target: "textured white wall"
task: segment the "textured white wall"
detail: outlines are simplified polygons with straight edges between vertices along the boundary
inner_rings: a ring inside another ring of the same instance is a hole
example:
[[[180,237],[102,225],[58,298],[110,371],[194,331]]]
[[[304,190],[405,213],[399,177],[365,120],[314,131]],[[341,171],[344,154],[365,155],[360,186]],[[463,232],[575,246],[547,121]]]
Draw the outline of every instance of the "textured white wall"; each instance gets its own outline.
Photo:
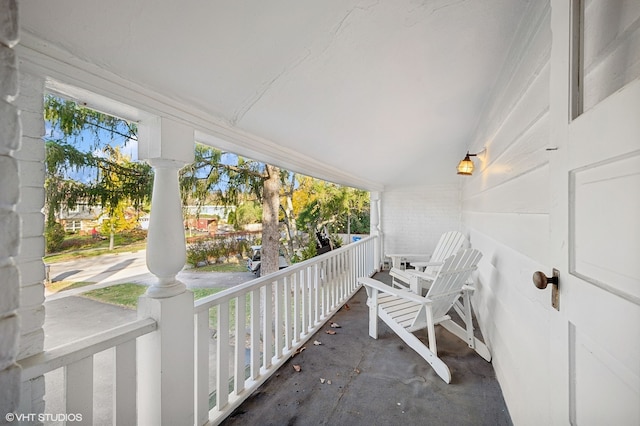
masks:
[[[545,379],[550,360],[544,354],[548,352],[549,342],[548,317],[552,315],[548,292],[538,291],[532,283],[531,274],[537,270],[547,271],[549,242],[549,150],[549,67],[551,41],[550,20],[551,10],[547,2],[533,2],[527,21],[523,22],[501,73],[496,80],[493,94],[481,117],[473,145],[479,150],[486,145],[487,154],[476,161],[479,171],[464,181],[462,192],[462,220],[473,246],[484,253],[479,269],[474,305],[482,331],[492,350],[494,366],[514,424],[550,424],[549,398],[552,393]]]
[[[549,272],[554,265],[549,255],[550,243],[550,188],[549,159],[553,152],[545,149],[553,146],[550,136],[549,104],[550,62],[551,33],[550,8],[547,2],[532,2],[528,20],[524,22],[501,73],[496,81],[493,95],[481,117],[473,146],[479,150],[483,146],[489,148],[486,157],[476,162],[481,170],[465,181],[462,191],[462,221],[474,247],[483,251],[477,282],[479,288],[474,301],[483,333],[488,340],[494,355],[493,362],[514,424],[551,424],[550,400],[554,393],[546,374],[558,360],[550,360],[551,325],[557,313],[551,308],[549,291],[539,291],[533,287],[531,276],[536,269]],[[586,1],[585,20],[584,108],[588,109],[640,75],[640,30],[636,24],[640,15],[640,5],[636,2],[612,2],[601,0]]]
[[[45,270],[42,258],[44,254],[44,216],[42,212],[44,204],[44,166],[45,150],[42,138],[44,133],[43,106],[44,82],[42,78],[20,71],[20,95],[16,103],[21,109],[22,130],[21,147],[14,154],[19,166],[20,184],[20,200],[16,207],[22,222],[21,249],[15,261],[20,273],[20,306],[19,311],[21,322],[20,344],[18,360],[42,352],[44,344],[43,326],[45,317],[44,298],[44,286]],[[44,376],[22,384],[19,411],[23,413],[37,413],[44,412],[44,395],[45,391]]]
[[[411,189],[386,191],[382,194],[381,209],[381,225],[383,232],[383,247],[384,253],[431,253],[441,235],[445,232],[460,229],[460,196],[459,185],[454,184],[450,185],[434,185]],[[455,164],[450,172],[455,173]]]
[[[0,411],[3,415],[0,419],[0,424],[5,422],[4,413],[14,412],[18,408],[20,383],[20,369],[16,363],[19,351],[20,321],[18,314],[20,281],[18,269],[15,265],[14,259],[20,250],[20,218],[16,210],[20,195],[21,177],[19,173],[19,165],[14,153],[20,146],[20,127],[19,108],[15,102],[18,92],[18,79],[17,60],[13,47],[18,43],[18,25],[17,2],[9,0],[0,3]]]

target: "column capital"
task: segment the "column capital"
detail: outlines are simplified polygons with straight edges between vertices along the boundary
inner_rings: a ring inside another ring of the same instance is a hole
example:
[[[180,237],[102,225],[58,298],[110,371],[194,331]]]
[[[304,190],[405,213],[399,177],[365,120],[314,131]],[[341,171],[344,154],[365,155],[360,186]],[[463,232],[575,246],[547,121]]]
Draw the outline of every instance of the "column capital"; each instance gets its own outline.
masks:
[[[182,165],[190,163],[194,160],[194,145],[195,141],[194,130],[191,126],[167,117],[157,117],[144,120],[139,124],[138,145],[138,158],[149,162],[159,160],[171,160],[181,162]]]
[[[180,160],[161,158],[152,158],[144,160],[155,169],[173,169],[178,170],[185,166],[188,162]]]

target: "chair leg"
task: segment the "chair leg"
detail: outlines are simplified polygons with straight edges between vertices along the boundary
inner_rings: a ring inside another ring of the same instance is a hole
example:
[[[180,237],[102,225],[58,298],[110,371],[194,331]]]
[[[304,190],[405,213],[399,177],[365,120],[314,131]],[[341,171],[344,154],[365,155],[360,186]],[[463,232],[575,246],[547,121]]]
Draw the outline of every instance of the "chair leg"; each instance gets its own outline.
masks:
[[[469,292],[465,291],[463,296],[464,304],[464,313],[463,318],[466,327],[467,341],[470,347],[475,349],[474,336],[473,322]]]
[[[491,359],[491,353],[485,344],[474,336],[472,311],[469,293],[465,292],[463,297],[464,301],[463,309],[459,309],[456,305],[456,311],[462,318],[465,324],[465,328],[463,328],[452,320],[451,319],[440,322],[443,327],[456,336],[467,343],[469,347],[473,349],[483,358],[490,363]]]
[[[369,307],[369,336],[377,340],[378,336],[378,290],[375,288],[366,287],[369,295],[367,303]]]
[[[429,343],[429,347],[430,351],[437,355],[437,348],[435,332],[435,326],[433,322],[433,316],[431,307],[427,305],[426,309],[427,323],[427,327]]]
[[[417,337],[393,320],[384,310],[380,310],[379,313],[382,320],[410,347],[414,350],[424,359],[429,363],[439,377],[447,383],[450,383],[451,379],[451,373],[448,367],[441,359],[437,357],[437,353],[433,352],[426,346]],[[433,339],[435,345],[435,336]]]

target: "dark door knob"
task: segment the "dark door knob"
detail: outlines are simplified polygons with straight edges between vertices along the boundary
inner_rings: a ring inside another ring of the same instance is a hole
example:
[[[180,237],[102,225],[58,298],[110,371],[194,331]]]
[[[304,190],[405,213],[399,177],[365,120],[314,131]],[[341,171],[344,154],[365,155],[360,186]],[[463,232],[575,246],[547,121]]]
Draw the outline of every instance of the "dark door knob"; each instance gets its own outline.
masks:
[[[542,271],[538,271],[533,274],[533,281],[535,286],[540,289],[545,289],[549,283],[558,285],[558,276],[547,277]]]
[[[533,274],[533,281],[535,286],[539,289],[544,289],[549,285],[547,284],[552,284],[552,306],[557,310],[559,310],[559,270],[554,268],[553,273],[551,277],[547,277],[542,271],[538,271]]]

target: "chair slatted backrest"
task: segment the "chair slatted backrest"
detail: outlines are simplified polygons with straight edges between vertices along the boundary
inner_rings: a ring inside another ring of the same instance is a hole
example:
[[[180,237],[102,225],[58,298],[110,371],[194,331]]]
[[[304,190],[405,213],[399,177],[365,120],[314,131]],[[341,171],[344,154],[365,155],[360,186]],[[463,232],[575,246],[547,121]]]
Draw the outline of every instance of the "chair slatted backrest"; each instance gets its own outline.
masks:
[[[444,316],[449,311],[460,295],[462,288],[473,271],[477,269],[477,265],[482,257],[482,253],[475,249],[462,250],[446,259],[444,264],[438,273],[425,298],[432,300],[431,305],[434,319]]]
[[[430,259],[431,262],[442,262],[447,258],[464,248],[466,244],[466,237],[461,233],[457,231],[449,231],[442,235],[439,240]],[[440,266],[429,266],[423,271],[428,275],[435,275],[440,270]]]
[[[443,261],[447,258],[456,253],[461,249],[462,249],[466,241],[466,237],[461,233],[457,231],[450,231],[445,233],[441,236],[431,257],[431,261]]]

